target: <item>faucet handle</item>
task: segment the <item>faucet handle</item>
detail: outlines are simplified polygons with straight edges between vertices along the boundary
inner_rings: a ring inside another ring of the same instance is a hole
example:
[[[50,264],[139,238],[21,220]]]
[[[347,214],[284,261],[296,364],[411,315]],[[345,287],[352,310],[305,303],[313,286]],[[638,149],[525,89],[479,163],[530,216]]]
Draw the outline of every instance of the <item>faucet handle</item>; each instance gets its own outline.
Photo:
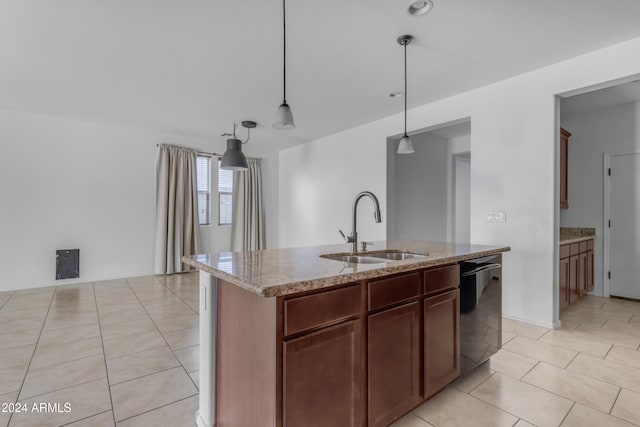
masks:
[[[341,231],[343,230],[339,230],[339,232],[345,241],[345,242],[350,243],[354,242],[354,236],[345,236],[345,234]]]
[[[373,242],[369,242],[363,241],[361,242],[362,250],[363,251],[367,251],[367,246],[369,245],[371,246],[375,244]]]

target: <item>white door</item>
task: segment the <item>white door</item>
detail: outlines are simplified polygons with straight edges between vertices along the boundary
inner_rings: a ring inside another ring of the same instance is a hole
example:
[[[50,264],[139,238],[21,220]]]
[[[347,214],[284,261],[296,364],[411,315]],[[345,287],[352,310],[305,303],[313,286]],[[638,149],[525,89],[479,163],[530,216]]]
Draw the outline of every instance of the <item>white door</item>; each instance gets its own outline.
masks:
[[[610,196],[609,209],[611,222],[609,231],[610,235],[610,295],[631,298],[640,299],[640,154],[630,154],[611,156],[610,161],[611,174],[610,179]]]

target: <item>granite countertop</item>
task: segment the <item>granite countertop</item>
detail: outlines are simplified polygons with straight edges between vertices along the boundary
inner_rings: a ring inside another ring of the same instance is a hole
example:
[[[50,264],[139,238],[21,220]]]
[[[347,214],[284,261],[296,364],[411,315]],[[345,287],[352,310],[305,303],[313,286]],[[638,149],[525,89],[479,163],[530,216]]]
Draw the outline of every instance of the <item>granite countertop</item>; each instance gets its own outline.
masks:
[[[595,228],[589,228],[567,227],[560,227],[560,244],[566,244],[575,243],[587,240],[594,239],[596,236],[595,232]]]
[[[356,281],[461,261],[509,251],[510,247],[468,244],[462,244],[415,241],[376,241],[368,253],[389,249],[428,254],[426,258],[418,258],[396,261],[381,259],[379,263],[369,264],[354,264],[319,257],[325,254],[347,254],[349,249],[347,244],[252,251],[245,252],[202,254],[182,258],[184,263],[247,290],[265,297],[274,297],[328,287]]]

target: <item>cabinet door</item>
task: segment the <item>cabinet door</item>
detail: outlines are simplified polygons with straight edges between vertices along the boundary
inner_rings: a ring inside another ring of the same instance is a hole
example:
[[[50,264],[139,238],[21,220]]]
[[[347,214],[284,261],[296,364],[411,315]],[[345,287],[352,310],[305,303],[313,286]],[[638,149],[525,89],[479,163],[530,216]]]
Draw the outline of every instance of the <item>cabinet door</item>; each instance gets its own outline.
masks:
[[[574,255],[569,258],[569,303],[575,302],[579,297],[578,281],[579,273],[579,262],[580,258],[579,255]]]
[[[570,281],[569,274],[570,258],[561,258],[560,261],[560,275],[559,280],[560,296],[559,300],[561,308],[569,304],[569,285]]]
[[[578,286],[579,296],[582,296],[588,292],[588,275],[587,271],[588,267],[588,259],[587,252],[583,252],[579,254],[579,265]]]
[[[387,310],[369,316],[368,321],[368,426],[386,426],[418,405],[422,399],[420,393],[420,300]]]
[[[459,323],[460,305],[459,288],[437,296],[424,299],[424,397],[428,398],[440,390],[459,376],[460,370],[459,348],[460,336]]]
[[[362,390],[361,375],[361,353],[360,349],[361,337],[361,323],[358,319],[331,326],[283,343],[283,426],[295,427],[302,426],[314,426],[321,427],[330,426],[361,427],[362,419],[361,394]]]
[[[592,250],[588,250],[587,253],[587,292],[590,292],[594,290],[594,251]]]

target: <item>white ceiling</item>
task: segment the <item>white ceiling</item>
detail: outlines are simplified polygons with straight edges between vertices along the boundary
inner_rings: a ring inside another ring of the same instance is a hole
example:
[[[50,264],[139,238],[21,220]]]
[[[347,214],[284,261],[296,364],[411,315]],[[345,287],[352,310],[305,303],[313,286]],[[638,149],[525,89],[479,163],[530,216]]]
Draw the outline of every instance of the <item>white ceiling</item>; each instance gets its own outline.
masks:
[[[412,33],[417,39],[408,49],[409,79],[409,107],[417,106],[622,41],[640,36],[640,0],[434,0],[433,12],[418,18],[404,14],[408,0],[290,0],[287,5],[288,55],[288,97],[298,128],[288,132],[274,131],[270,126],[281,99],[281,2],[277,0],[0,0],[0,106],[61,115],[102,122],[125,124],[216,140],[236,122],[253,119],[260,123],[251,140],[281,148],[327,135],[402,111],[403,98],[389,99],[388,93],[402,89],[402,49],[396,42],[397,35]]]

